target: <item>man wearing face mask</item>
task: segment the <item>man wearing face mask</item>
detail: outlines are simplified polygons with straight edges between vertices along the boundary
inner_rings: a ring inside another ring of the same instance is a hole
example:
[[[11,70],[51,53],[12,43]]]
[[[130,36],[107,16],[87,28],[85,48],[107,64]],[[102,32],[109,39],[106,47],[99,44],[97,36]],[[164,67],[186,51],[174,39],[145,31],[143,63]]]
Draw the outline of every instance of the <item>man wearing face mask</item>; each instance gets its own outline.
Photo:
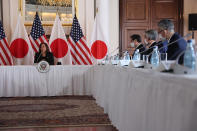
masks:
[[[172,21],[167,19],[165,19],[161,20],[158,24],[159,29],[159,33],[163,39],[164,39],[168,40],[168,44],[173,42],[177,40],[179,40],[173,44],[168,46],[167,52],[168,56],[168,60],[176,60],[176,59],[179,55],[179,54],[185,50],[186,50],[187,43],[186,42],[178,33],[175,33],[174,29],[174,25]],[[179,63],[183,64],[183,57],[181,57]]]
[[[135,50],[134,53],[138,48],[140,53],[141,52],[145,51],[145,47],[144,44],[141,43],[141,39],[140,35],[136,34],[135,34],[130,37],[131,39],[131,46],[134,46],[135,48]],[[134,54],[133,52],[132,59]]]

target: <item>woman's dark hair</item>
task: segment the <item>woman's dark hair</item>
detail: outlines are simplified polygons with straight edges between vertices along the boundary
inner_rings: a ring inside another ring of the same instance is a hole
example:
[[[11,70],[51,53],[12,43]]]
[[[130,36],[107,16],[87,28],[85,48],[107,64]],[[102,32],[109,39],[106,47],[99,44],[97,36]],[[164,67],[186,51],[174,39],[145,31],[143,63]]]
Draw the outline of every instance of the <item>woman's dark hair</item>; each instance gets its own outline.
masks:
[[[44,45],[45,45],[46,49],[46,53],[50,52],[49,48],[47,43],[41,43],[39,47],[39,53],[41,53],[41,46]]]

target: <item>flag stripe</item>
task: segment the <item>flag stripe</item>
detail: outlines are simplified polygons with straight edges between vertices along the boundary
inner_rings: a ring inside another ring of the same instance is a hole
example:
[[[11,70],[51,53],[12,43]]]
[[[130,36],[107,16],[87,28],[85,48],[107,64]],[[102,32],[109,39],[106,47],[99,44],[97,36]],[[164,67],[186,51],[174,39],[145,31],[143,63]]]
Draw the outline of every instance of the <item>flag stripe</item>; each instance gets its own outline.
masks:
[[[44,42],[48,44],[48,41],[45,35],[42,35],[41,37]]]
[[[1,61],[1,65],[13,65],[12,55],[11,54],[9,46],[7,40],[3,27],[1,21],[0,24],[0,52],[1,58],[0,56]]]
[[[85,52],[80,45],[78,41],[76,44],[77,46],[81,51],[88,61],[90,65],[91,64],[93,63],[91,61]]]
[[[77,46],[75,46],[77,44],[73,41],[73,39],[70,37],[70,39],[69,39],[71,42],[73,46],[71,47],[71,50],[73,48],[75,51],[73,51],[73,55],[76,55],[76,58],[77,56],[80,55],[78,59],[81,59],[81,57],[83,58],[82,61],[84,60],[85,61],[85,63],[83,62],[84,65],[88,65],[86,63],[88,63],[88,60],[86,60],[86,58],[85,58],[84,54],[80,50]],[[73,47],[74,47],[74,48]],[[80,57],[81,56],[81,57]]]
[[[78,55],[75,55],[76,53],[72,47],[70,48],[72,53],[71,52],[72,60],[73,61],[78,64],[81,65],[85,64],[83,62]]]
[[[39,47],[39,43],[37,43],[37,41],[32,38],[34,37],[30,36],[30,40],[38,52]]]
[[[36,53],[37,51],[38,53],[39,48],[37,44],[35,42],[31,36],[30,35],[30,40],[32,47]]]
[[[91,59],[91,57],[92,59],[91,54],[89,54],[87,50],[84,46],[84,43],[86,45],[84,42],[83,44],[83,40],[81,44],[81,40],[77,42],[84,51],[86,55],[90,62],[91,63],[92,63]],[[88,49],[89,51],[89,48]],[[86,54],[86,52],[87,52],[87,53]]]
[[[72,52],[71,56],[73,56],[72,62],[73,60],[76,64],[76,62],[75,62],[76,60],[79,65],[83,65],[84,64],[82,60],[80,59],[78,55],[74,55],[77,53],[72,49],[74,48],[71,48],[71,52]],[[75,58],[76,58],[76,59],[75,60]]]
[[[2,63],[2,65],[7,65],[1,53],[0,56],[1,59],[0,59]]]
[[[11,62],[9,58],[9,56],[6,50],[3,45],[5,45],[4,41],[2,40],[1,39],[0,46],[1,47],[3,54],[1,55],[5,54],[5,58],[3,59],[7,59],[9,62],[10,64]]]
[[[75,56],[76,54],[76,58],[78,55],[80,60],[81,58],[81,62],[82,61],[84,65],[88,65],[88,62],[83,54],[77,46],[75,46],[73,45],[77,43],[74,43],[74,42],[70,36],[70,41],[72,42],[72,46],[71,49],[72,47],[75,51],[75,53],[73,52]]]
[[[12,57],[9,46],[8,45],[6,38],[4,38],[3,41],[1,39],[1,43],[2,42],[5,49],[7,52],[6,52],[8,56],[7,58],[10,65],[13,65],[11,58],[12,60]],[[4,46],[4,45],[5,45],[6,46]]]
[[[89,63],[87,64],[83,63],[86,65],[90,64],[88,60],[85,55],[86,55],[86,54],[79,44],[77,42],[72,44],[74,45],[75,44],[75,48],[77,51],[83,58],[86,63]],[[72,38],[71,39],[72,41]],[[73,42],[74,42],[74,41],[73,40]]]
[[[80,58],[85,65],[87,65],[87,64],[81,55],[77,50],[71,41],[71,39],[69,39],[69,42],[72,47],[76,53]]]
[[[34,52],[38,52],[38,51],[35,46],[37,45],[34,45],[31,39],[30,40],[31,44],[34,51]]]
[[[71,50],[71,54],[74,59],[75,61],[77,61],[72,63],[77,63],[78,65],[82,65],[81,64]]]
[[[89,59],[91,59],[91,55],[90,55],[85,47],[84,46],[84,42],[83,44],[81,40],[80,40],[77,42],[75,43],[79,43],[78,44],[83,50],[86,55],[87,55]]]
[[[1,54],[2,58],[2,59],[6,64],[3,65],[8,65],[9,64],[7,59],[5,55],[5,53],[3,53]],[[3,52],[1,48],[0,47],[0,52],[2,52]]]
[[[91,55],[90,50],[87,45],[84,38],[82,36],[82,39],[80,39],[81,44],[82,43],[86,50],[89,54],[90,55]]]
[[[35,42],[38,46],[38,48],[41,42],[39,38],[36,40],[35,41]]]
[[[40,42],[39,44],[42,43],[44,43],[44,39],[43,41],[42,37],[39,38]]]

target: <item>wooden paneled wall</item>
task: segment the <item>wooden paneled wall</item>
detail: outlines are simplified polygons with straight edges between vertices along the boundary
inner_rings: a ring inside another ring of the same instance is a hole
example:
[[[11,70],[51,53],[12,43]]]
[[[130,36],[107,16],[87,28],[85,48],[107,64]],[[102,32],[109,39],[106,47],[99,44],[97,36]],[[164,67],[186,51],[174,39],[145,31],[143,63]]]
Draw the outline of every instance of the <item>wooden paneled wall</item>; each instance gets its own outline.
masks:
[[[129,50],[131,54],[133,50],[129,45],[130,41],[130,36],[133,34],[140,34],[143,40],[144,38],[144,32],[149,29],[157,29],[157,24],[160,20],[165,18],[170,19],[174,22],[176,31],[177,31],[182,34],[183,26],[183,17],[182,19],[183,13],[183,0],[120,0],[120,52],[127,50]]]

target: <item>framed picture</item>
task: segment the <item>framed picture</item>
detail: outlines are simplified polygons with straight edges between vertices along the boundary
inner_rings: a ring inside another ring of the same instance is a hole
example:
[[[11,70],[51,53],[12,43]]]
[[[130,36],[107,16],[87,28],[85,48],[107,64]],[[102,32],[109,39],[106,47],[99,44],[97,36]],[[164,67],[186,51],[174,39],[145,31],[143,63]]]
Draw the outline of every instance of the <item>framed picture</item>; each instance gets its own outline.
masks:
[[[30,33],[34,18],[34,17],[37,11],[41,20],[46,33],[46,35],[50,35],[52,28],[54,22],[57,14],[59,15],[66,34],[68,35],[70,33],[71,25],[72,27],[73,18],[75,14],[78,15],[78,0],[20,0],[19,4],[21,9],[20,9],[25,20],[25,25],[28,33]]]

